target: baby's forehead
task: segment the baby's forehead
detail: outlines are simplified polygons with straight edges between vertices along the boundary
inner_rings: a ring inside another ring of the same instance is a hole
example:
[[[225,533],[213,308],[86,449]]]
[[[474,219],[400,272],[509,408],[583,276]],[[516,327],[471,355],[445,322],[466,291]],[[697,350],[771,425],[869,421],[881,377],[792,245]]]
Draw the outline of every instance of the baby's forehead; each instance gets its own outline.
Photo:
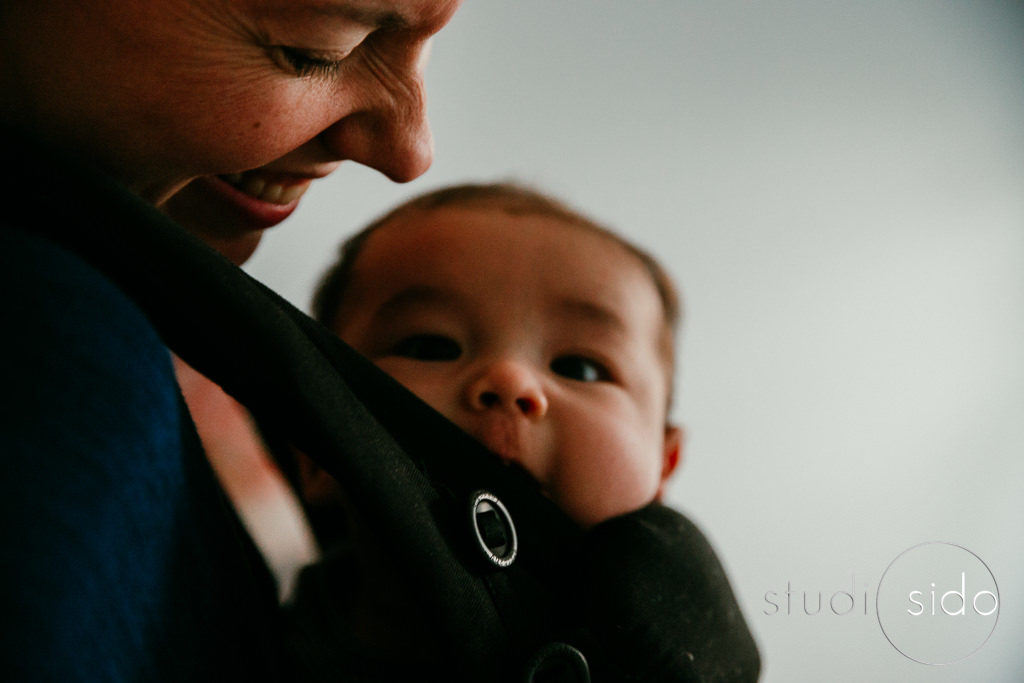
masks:
[[[374,226],[351,264],[355,280],[365,287],[376,287],[382,280],[429,273],[436,278],[462,279],[469,277],[490,278],[493,286],[505,286],[499,275],[508,274],[513,263],[535,271],[530,283],[540,280],[558,288],[587,287],[596,290],[627,288],[632,298],[621,305],[635,307],[650,295],[660,304],[666,325],[674,327],[675,290],[662,270],[653,260],[621,237],[575,213],[492,198],[426,207],[410,206],[396,212]]]
[[[616,235],[577,216],[529,209],[496,201],[404,210],[378,225],[366,246],[365,261],[356,278],[364,291],[412,278],[433,280],[430,284],[450,283],[464,286],[468,281],[496,290],[512,287],[542,287],[552,295],[601,300],[609,308],[633,312],[646,309],[658,318],[659,329],[672,327],[672,318],[659,283],[659,278],[638,251]]]
[[[464,246],[484,245],[495,239],[496,231],[511,231],[521,243],[535,242],[569,244],[586,248],[589,252],[605,252],[621,269],[643,264],[623,240],[606,230],[572,214],[542,210],[496,199],[489,199],[457,204],[447,204],[431,207],[411,207],[397,213],[377,226],[373,232],[387,237],[381,241],[393,246],[414,238],[421,257],[429,256],[422,250],[447,252],[455,241]]]

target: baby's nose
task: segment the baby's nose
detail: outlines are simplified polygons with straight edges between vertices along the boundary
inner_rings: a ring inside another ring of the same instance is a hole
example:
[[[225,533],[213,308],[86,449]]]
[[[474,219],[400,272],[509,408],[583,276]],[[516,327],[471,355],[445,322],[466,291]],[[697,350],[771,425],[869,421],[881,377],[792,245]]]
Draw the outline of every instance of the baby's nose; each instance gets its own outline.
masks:
[[[502,361],[491,364],[469,385],[467,398],[471,408],[478,411],[493,410],[503,410],[534,419],[543,417],[548,409],[548,402],[537,374],[525,364],[509,361]]]

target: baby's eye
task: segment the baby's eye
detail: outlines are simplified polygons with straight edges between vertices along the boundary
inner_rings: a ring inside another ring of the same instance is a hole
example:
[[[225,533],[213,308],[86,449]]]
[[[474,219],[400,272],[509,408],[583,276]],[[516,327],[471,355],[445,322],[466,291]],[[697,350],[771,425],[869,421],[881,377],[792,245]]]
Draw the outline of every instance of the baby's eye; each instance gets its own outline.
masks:
[[[461,348],[457,342],[452,339],[442,335],[430,334],[418,334],[404,338],[392,348],[391,355],[409,358],[424,361],[450,361],[458,359],[461,355]]]
[[[604,365],[592,359],[577,355],[566,355],[557,358],[551,362],[550,367],[554,373],[566,378],[582,382],[612,381],[611,374]]]
[[[334,75],[343,61],[335,55],[286,46],[274,46],[270,49],[276,62],[283,68],[300,77],[309,77],[313,76],[326,77]]]

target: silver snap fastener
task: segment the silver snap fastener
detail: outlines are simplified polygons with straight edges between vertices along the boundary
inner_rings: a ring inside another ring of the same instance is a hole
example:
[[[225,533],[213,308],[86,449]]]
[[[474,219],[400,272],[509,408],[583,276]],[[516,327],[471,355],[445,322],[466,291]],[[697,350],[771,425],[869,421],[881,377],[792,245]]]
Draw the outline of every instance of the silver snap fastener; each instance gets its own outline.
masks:
[[[525,675],[522,679],[524,683],[547,683],[557,681],[561,683],[591,683],[589,666],[585,657],[578,649],[562,642],[553,642],[540,649],[528,663]]]
[[[515,559],[518,549],[518,541],[514,524],[506,508],[497,497],[487,491],[479,491],[473,495],[470,507],[471,524],[478,543],[486,558],[492,563],[500,567],[508,567]]]

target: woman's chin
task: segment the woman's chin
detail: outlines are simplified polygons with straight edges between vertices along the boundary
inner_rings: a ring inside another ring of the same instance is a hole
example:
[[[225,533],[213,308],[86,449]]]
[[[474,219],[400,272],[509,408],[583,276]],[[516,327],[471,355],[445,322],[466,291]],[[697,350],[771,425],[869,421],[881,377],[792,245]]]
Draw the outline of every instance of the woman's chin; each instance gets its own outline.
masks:
[[[263,235],[263,231],[252,231],[234,238],[205,234],[193,231],[199,238],[234,264],[241,265],[249,259],[258,247]]]
[[[249,196],[217,177],[205,177],[194,180],[166,201],[161,208],[166,214],[232,262],[242,264],[254,253],[266,229],[278,224],[287,218],[297,206],[298,199],[284,205],[263,201]]]

